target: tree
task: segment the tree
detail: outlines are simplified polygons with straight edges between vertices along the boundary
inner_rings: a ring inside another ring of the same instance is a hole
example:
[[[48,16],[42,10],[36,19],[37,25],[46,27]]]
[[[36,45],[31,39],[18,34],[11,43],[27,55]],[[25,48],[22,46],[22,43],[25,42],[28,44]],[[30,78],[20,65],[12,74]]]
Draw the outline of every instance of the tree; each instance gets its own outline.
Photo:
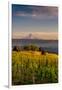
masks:
[[[14,46],[13,51],[20,51],[20,47],[18,46]]]
[[[24,46],[24,50],[30,50],[35,51],[39,51],[39,47],[36,46],[31,44],[31,45]]]

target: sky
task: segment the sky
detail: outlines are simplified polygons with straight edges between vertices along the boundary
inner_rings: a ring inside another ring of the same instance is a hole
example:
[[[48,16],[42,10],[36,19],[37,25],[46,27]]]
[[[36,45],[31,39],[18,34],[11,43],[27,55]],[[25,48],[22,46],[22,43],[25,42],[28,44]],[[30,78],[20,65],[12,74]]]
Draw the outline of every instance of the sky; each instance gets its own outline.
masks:
[[[28,5],[24,5],[12,4],[12,38],[20,39],[18,38],[22,39],[23,38],[30,38],[35,39],[33,38],[40,39],[58,39],[58,9],[57,7],[47,6],[38,6]]]

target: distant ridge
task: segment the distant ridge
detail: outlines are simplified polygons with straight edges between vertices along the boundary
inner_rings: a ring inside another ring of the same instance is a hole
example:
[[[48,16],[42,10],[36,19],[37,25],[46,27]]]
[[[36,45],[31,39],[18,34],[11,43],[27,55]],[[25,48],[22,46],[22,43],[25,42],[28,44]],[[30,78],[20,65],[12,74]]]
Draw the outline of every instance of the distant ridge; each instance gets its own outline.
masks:
[[[17,39],[19,38],[12,38],[12,40],[36,40],[47,41],[59,41],[54,39],[55,40],[50,39],[52,40],[48,39],[50,40],[46,39],[40,39],[34,38],[36,39],[30,38],[25,38],[19,39],[21,38]]]

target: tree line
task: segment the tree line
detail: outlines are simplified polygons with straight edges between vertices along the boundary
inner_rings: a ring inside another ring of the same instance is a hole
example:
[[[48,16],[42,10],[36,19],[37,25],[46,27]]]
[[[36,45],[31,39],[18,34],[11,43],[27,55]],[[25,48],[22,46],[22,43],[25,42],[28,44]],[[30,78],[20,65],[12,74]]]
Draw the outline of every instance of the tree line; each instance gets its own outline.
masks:
[[[18,51],[16,52],[24,50],[25,51],[41,51],[43,55],[44,54],[45,54],[46,51],[40,47],[39,47],[35,45],[34,45],[30,44],[32,45],[27,45],[20,47],[22,46],[14,46],[12,50],[13,51]]]

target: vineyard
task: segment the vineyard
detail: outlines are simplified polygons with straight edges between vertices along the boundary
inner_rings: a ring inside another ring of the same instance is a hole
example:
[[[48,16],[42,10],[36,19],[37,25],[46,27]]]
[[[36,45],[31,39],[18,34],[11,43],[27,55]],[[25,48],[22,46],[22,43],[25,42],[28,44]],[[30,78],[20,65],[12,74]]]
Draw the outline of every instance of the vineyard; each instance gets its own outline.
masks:
[[[51,83],[57,83],[58,81],[58,55],[57,54],[49,53],[42,54],[40,51],[22,51],[16,52],[18,51],[12,51],[12,85],[23,85],[32,84],[36,84]]]

